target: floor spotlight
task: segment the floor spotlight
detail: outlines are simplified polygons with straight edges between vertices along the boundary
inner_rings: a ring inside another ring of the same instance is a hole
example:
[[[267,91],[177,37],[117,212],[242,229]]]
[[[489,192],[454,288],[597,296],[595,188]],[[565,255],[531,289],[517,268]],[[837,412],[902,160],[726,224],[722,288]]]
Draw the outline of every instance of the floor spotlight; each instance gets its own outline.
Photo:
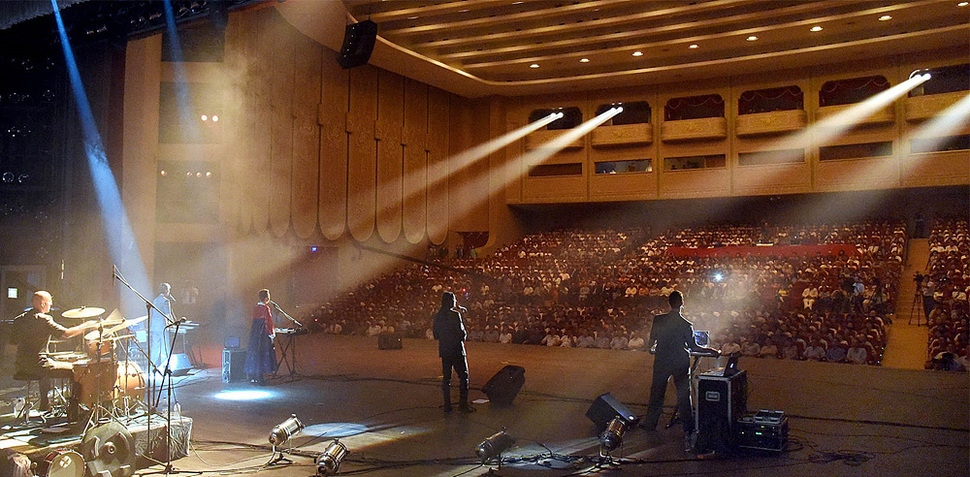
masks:
[[[501,467],[501,454],[515,443],[515,440],[503,429],[482,441],[476,450],[476,454],[481,461],[482,465],[493,459],[496,459],[499,467]]]
[[[277,448],[285,443],[306,427],[297,417],[294,413],[290,415],[292,416],[285,421],[277,425],[272,429],[268,439],[273,446],[273,456],[267,465],[271,465],[280,462],[293,462],[283,456],[283,451]]]
[[[317,467],[317,475],[322,476],[328,476],[337,474],[342,460],[348,452],[347,447],[336,439],[327,446],[324,452],[315,459],[315,463]]]
[[[600,436],[600,453],[602,457],[608,457],[612,451],[616,449],[622,444],[623,436],[627,428],[627,424],[621,418],[617,417],[611,420],[606,429]]]

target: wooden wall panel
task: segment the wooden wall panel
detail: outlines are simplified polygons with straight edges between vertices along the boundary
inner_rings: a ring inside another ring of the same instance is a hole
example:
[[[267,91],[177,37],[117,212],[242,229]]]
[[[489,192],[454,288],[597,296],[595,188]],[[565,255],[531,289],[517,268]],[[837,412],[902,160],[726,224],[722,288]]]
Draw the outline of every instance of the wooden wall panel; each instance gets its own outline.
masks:
[[[270,223],[272,232],[278,237],[283,237],[288,232],[291,215],[290,202],[293,165],[293,115],[294,73],[295,69],[293,49],[288,47],[291,43],[284,29],[280,29],[277,33],[273,55],[271,78],[272,90],[271,106],[272,110],[272,140],[271,151],[272,189],[270,193]]]
[[[254,110],[253,82],[249,62],[254,56],[254,48],[257,35],[251,33],[254,29],[253,15],[231,15],[226,32],[226,67],[230,73],[229,89],[233,92],[226,104],[225,116],[231,120],[227,138],[227,160],[223,162],[222,169],[223,180],[230,186],[226,189],[227,203],[223,210],[226,215],[226,220],[237,232],[245,234],[251,230],[253,214],[252,194],[240,185],[252,183],[252,140],[255,129],[255,115],[248,113]]]
[[[347,122],[349,71],[341,68],[333,58],[333,52],[328,50],[322,54],[321,71],[321,100],[318,113],[318,122],[320,126],[320,155],[318,220],[323,236],[330,240],[335,240],[342,236],[346,228],[347,208],[348,143]]]
[[[378,75],[376,67],[366,66],[350,69],[350,106],[347,121],[347,128],[350,135],[349,163],[348,176],[348,226],[352,236],[359,241],[368,240],[373,233],[376,217],[376,200],[375,196],[376,174],[376,142],[374,136],[374,128],[377,111],[377,101]]]
[[[403,184],[402,186],[403,162],[402,130],[404,111],[404,78],[396,74],[380,69],[378,84],[378,116],[375,132],[378,150],[377,161],[377,184],[376,197],[378,214],[377,219],[377,229],[382,240],[389,243],[396,241],[401,234],[402,222]]]
[[[271,177],[271,135],[273,120],[271,106],[272,82],[264,80],[269,77],[275,48],[272,32],[266,25],[271,20],[265,11],[257,11],[256,31],[257,40],[254,50],[253,60],[250,65],[253,74],[251,78],[254,107],[250,112],[255,118],[255,127],[252,133],[253,140],[251,153],[254,163],[252,181],[243,186],[252,191],[253,228],[258,235],[264,233],[268,228],[270,196],[272,186]]]
[[[456,123],[450,121],[452,108],[451,95],[436,88],[429,88],[428,101],[429,106],[428,141],[428,163],[429,177],[441,177],[446,178],[429,185],[427,193],[427,232],[430,241],[439,245],[444,243],[447,239],[450,226],[450,178],[448,160],[449,155],[459,152],[463,149],[452,149],[450,145],[455,134]]]
[[[312,236],[316,226],[319,184],[319,128],[317,122],[317,111],[320,100],[320,63],[322,56],[321,48],[308,40],[301,38],[296,51],[293,109],[294,120],[293,141],[293,165],[291,206],[293,227],[297,236],[306,239]]]
[[[410,243],[417,244],[424,238],[427,225],[428,155],[427,151],[429,98],[427,85],[413,80],[406,80],[405,88],[404,141],[405,145],[404,186],[404,200],[403,221],[405,236]],[[439,131],[441,127],[440,122],[434,130]],[[442,108],[440,104],[435,107],[436,111]],[[447,118],[446,112],[442,117]]]

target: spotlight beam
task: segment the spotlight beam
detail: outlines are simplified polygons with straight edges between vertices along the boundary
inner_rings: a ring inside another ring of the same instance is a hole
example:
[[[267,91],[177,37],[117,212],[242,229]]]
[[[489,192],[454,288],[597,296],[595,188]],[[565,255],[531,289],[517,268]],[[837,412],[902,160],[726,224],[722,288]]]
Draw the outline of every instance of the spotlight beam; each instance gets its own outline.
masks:
[[[116,181],[108,163],[101,136],[97,129],[96,124],[56,0],[51,1],[65,59],[72,93],[76,103],[82,129],[85,151],[102,217],[102,225],[109,253],[114,263],[136,289],[145,291],[151,289],[138,247]],[[143,304],[130,293],[120,293],[122,313],[129,315],[144,311]]]

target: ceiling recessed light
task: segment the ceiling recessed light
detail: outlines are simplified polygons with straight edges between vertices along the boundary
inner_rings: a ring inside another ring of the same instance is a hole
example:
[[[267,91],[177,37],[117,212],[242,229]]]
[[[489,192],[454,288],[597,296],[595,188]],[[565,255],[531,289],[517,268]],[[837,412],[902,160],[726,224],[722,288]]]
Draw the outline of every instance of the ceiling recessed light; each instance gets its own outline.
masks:
[[[815,32],[821,31],[824,29],[820,26],[815,26],[811,28],[810,31]]]
[[[887,21],[892,19],[893,17],[889,15],[883,15],[878,18],[879,21]]]
[[[965,7],[969,5],[970,5],[970,2],[966,1],[963,1],[957,4],[958,7]]]
[[[699,48],[699,45],[695,44],[688,45],[690,49],[695,49]]]
[[[583,58],[579,60],[581,63],[588,63],[590,60],[587,58]]]
[[[758,37],[753,35],[746,38],[746,41],[754,41],[758,40]]]
[[[539,68],[539,64],[535,64],[535,63],[530,65],[530,68]]]
[[[643,55],[644,54],[640,51],[636,51],[632,53],[632,56],[638,57]]]

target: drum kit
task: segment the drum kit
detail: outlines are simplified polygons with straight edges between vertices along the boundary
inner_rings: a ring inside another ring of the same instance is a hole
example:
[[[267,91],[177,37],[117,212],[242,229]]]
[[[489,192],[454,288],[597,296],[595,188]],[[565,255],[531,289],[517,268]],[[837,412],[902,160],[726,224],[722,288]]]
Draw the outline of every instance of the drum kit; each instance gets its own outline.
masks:
[[[83,351],[48,352],[43,354],[48,366],[53,369],[69,369],[73,371],[73,381],[77,386],[71,394],[68,416],[72,405],[80,405],[90,413],[86,428],[97,424],[101,419],[121,413],[129,413],[135,409],[145,391],[146,379],[141,367],[127,356],[128,346],[115,346],[135,337],[129,333],[131,327],[146,320],[147,316],[130,319],[123,318],[116,311],[97,322],[97,327],[83,336]],[[101,317],[105,312],[105,308],[83,306],[62,312],[62,318],[85,320]],[[116,353],[116,348],[124,352]]]

